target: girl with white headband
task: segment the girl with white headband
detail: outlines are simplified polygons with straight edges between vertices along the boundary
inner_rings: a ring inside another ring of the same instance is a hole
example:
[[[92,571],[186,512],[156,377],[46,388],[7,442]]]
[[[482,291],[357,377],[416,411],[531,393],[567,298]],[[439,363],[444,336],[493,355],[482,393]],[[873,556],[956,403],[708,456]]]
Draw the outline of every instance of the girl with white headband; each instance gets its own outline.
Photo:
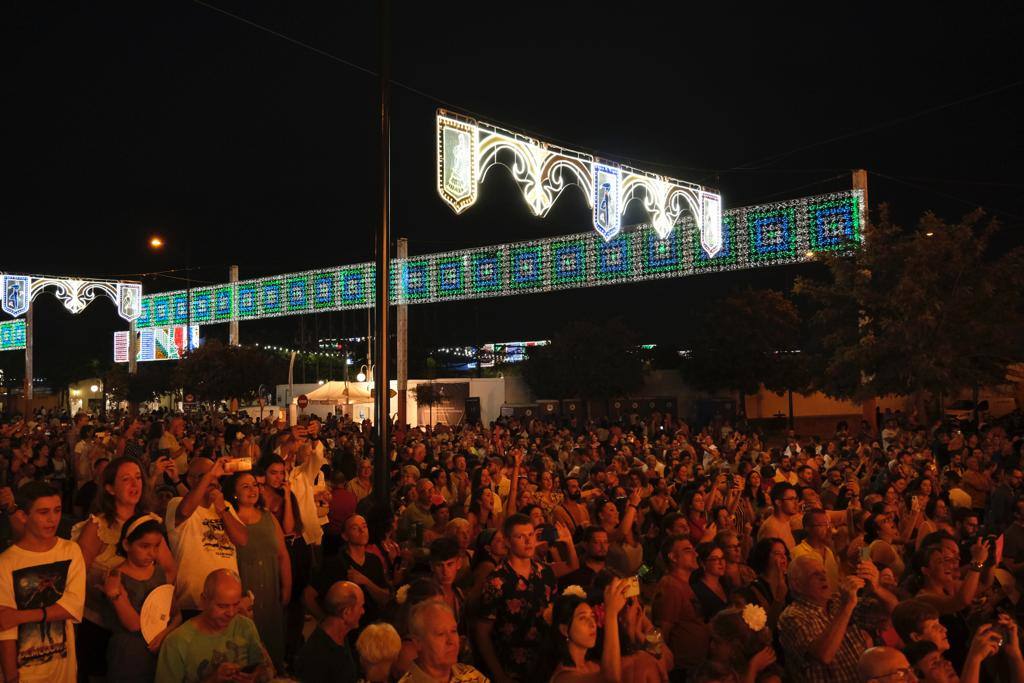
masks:
[[[108,573],[102,589],[108,602],[104,610],[104,620],[112,633],[107,649],[107,683],[140,683],[153,680],[159,649],[166,635],[181,622],[180,614],[174,613],[167,627],[147,644],[142,635],[140,614],[147,597],[156,588],[170,582],[158,560],[160,548],[164,545],[163,520],[152,512],[134,516],[123,524],[116,552],[124,561]]]

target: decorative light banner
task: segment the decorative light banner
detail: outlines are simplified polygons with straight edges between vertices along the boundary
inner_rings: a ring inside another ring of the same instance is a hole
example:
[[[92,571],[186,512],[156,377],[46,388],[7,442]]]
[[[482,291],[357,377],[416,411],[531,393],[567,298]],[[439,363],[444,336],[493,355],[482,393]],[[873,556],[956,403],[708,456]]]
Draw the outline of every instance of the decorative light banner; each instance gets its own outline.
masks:
[[[26,321],[23,319],[15,319],[0,322],[0,351],[17,350],[22,350],[26,348]]]
[[[177,360],[183,357],[186,343],[186,326],[178,325],[172,327],[162,328],[149,328],[137,331],[138,343],[137,361],[142,362],[148,361]],[[129,331],[119,331],[114,333],[114,362],[121,363],[129,362]],[[195,350],[200,345],[199,334],[199,325],[192,325],[191,350]]]
[[[111,280],[103,280],[8,274],[0,274],[0,301],[3,311],[14,317],[18,317],[26,313],[30,303],[40,294],[49,289],[63,303],[66,309],[75,314],[79,313],[99,295],[105,295],[114,302],[121,317],[130,322],[138,318],[141,312],[142,287],[140,283]]]
[[[852,253],[861,244],[864,210],[862,191],[853,190],[721,212],[722,233],[716,245],[709,245],[688,215],[664,240],[650,225],[622,233],[608,241],[591,232],[540,240],[498,245],[393,260],[391,270],[394,305],[494,297],[686,276],[712,272],[804,262],[818,252]],[[328,311],[372,307],[375,296],[374,264],[366,263],[282,275],[192,289],[192,324],[207,324]],[[138,329],[186,324],[189,319],[185,290],[142,296],[142,314],[135,324]]]
[[[458,214],[476,202],[479,185],[492,167],[503,166],[509,169],[535,216],[544,217],[563,190],[572,185],[580,186],[593,210],[593,227],[606,242],[614,239],[621,229],[621,216],[632,199],[641,200],[650,217],[652,226],[660,239],[665,239],[688,210],[701,234],[701,241],[709,255],[714,256],[721,247],[721,195],[699,185],[598,159],[588,154],[543,142],[487,123],[439,109],[437,115],[437,188],[442,199]]]

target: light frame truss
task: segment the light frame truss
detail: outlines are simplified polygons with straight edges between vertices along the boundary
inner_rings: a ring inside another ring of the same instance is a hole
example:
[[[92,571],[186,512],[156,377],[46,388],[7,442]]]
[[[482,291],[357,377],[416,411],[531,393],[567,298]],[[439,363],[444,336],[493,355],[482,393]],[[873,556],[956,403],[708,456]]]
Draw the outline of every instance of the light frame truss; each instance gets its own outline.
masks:
[[[621,231],[621,217],[632,200],[641,201],[659,238],[666,239],[687,212],[698,229],[704,249],[713,258],[722,247],[721,194],[700,185],[605,160],[587,153],[555,145],[475,119],[439,109],[436,116],[437,190],[442,199],[458,215],[476,202],[481,184],[491,169],[503,165],[510,173],[535,216],[544,217],[564,190],[573,185],[580,187],[593,211],[593,228],[608,243]]]
[[[643,281],[804,262],[821,252],[849,254],[859,247],[863,238],[864,196],[861,190],[853,190],[723,211],[721,246],[712,254],[708,251],[692,218],[686,215],[663,240],[649,224],[625,231],[608,241],[593,232],[395,259],[391,266],[392,304],[411,304],[486,298]],[[143,295],[137,329],[189,324],[214,324],[320,312],[369,308],[375,301],[375,268],[372,262],[356,264],[258,278],[191,289],[191,298],[185,290]]]
[[[131,281],[0,273],[0,308],[13,317],[20,317],[28,311],[31,302],[44,292],[49,291],[73,314],[78,314],[100,295],[108,297],[116,306],[120,316],[129,323],[141,316],[142,286],[139,282]]]

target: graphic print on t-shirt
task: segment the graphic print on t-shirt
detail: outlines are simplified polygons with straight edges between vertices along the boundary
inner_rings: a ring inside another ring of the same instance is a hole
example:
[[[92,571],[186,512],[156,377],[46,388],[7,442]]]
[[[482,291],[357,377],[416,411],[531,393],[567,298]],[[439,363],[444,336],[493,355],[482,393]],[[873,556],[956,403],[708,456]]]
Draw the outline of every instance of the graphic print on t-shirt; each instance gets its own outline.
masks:
[[[14,571],[12,576],[17,610],[38,610],[55,604],[64,595],[71,559],[23,568]],[[65,619],[53,622],[21,624],[18,628],[17,665],[18,669],[46,663],[57,657],[63,658],[67,656],[67,636],[65,632]]]
[[[205,518],[201,521],[203,526],[201,540],[204,549],[215,554],[220,557],[225,558],[233,558],[235,555],[235,547],[227,535],[222,521],[218,518]]]

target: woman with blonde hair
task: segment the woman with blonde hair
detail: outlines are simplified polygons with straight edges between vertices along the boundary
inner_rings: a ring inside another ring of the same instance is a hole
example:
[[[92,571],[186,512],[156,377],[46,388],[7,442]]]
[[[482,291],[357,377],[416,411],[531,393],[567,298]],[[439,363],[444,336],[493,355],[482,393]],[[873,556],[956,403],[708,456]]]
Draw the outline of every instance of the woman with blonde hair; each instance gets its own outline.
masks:
[[[364,682],[369,683],[387,683],[390,679],[390,671],[402,648],[402,640],[395,628],[391,624],[383,623],[375,623],[365,627],[357,639],[355,645],[359,656],[361,667],[365,674]]]

